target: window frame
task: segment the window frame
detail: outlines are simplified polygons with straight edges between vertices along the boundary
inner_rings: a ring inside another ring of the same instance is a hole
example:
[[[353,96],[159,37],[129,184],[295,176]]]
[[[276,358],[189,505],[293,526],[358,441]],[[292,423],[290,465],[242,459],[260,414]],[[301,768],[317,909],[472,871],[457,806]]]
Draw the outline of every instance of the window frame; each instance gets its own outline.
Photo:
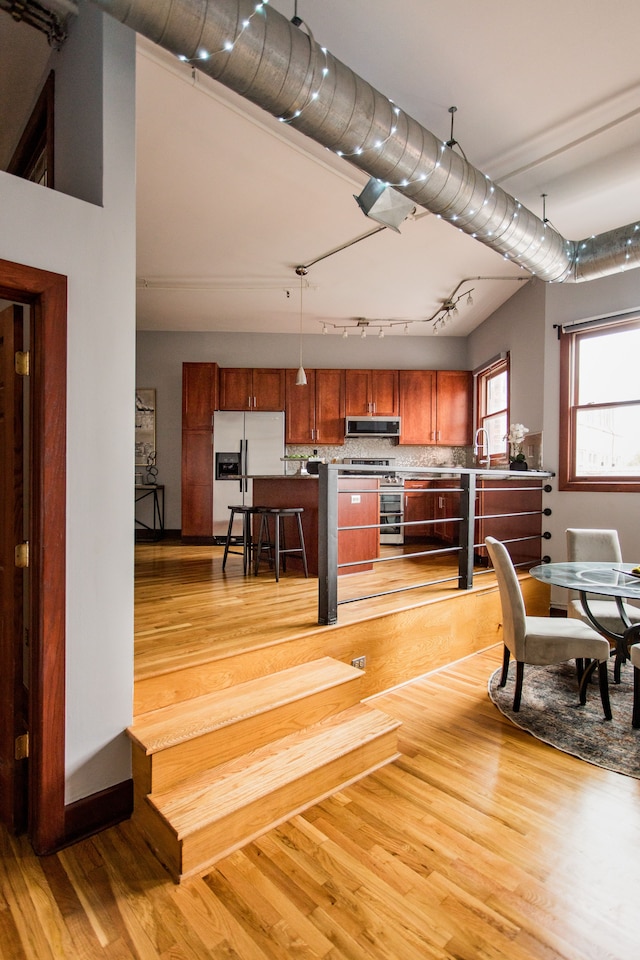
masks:
[[[54,122],[55,100],[55,78],[54,71],[50,71],[7,168],[8,173],[54,189]],[[44,175],[38,173],[39,168],[44,171]]]
[[[503,373],[507,374],[507,391],[505,413],[505,420],[506,426],[504,444],[504,450],[499,454],[489,455],[489,466],[508,466],[509,462],[508,449],[506,434],[509,428],[510,416],[510,356],[508,352],[493,359],[474,372],[476,385],[475,392],[475,432],[484,426],[484,421],[490,416],[496,415],[486,413],[487,386],[488,381]]]
[[[576,424],[578,412],[585,408],[577,403],[578,373],[578,346],[582,338],[621,328],[631,329],[640,327],[640,314],[624,317],[599,318],[591,322],[577,323],[559,328],[560,350],[560,401],[558,490],[562,491],[585,492],[640,492],[640,475],[610,477],[578,475],[576,471]],[[611,401],[596,406],[621,407],[628,405],[630,401]]]

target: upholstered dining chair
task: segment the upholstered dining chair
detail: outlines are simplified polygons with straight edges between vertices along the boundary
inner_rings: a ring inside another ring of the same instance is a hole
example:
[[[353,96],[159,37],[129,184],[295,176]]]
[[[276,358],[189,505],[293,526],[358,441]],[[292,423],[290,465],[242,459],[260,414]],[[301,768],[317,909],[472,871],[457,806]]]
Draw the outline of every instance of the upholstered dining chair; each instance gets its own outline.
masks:
[[[580,528],[568,528],[566,531],[567,561],[600,561],[610,563],[622,563],[622,556],[618,533],[616,529]],[[589,606],[596,620],[612,633],[624,633],[625,626],[621,620],[615,600],[592,594],[587,594]],[[568,617],[578,619],[590,625],[589,619],[584,611],[578,591],[569,591],[567,613]],[[624,607],[631,624],[640,623],[640,609],[627,603]]]
[[[518,578],[510,556],[504,544],[492,537],[486,537],[485,543],[497,578],[503,617],[503,664],[500,686],[506,685],[511,654],[516,661],[516,680],[513,704],[514,713],[520,710],[525,664],[538,665],[551,665],[575,659],[580,693],[580,704],[586,703],[586,685],[581,684],[585,659],[598,661],[599,688],[605,719],[612,719],[609,697],[607,663],[610,653],[609,642],[587,624],[567,618],[527,616]]]

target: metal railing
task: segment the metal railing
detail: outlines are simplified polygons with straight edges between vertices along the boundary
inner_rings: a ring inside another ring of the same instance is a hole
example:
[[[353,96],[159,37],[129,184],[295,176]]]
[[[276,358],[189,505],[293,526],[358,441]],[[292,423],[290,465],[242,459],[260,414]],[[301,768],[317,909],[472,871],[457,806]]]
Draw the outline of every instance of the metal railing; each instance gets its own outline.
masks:
[[[340,527],[338,520],[339,482],[343,476],[362,477],[362,467],[323,463],[319,467],[318,564],[319,583],[318,606],[318,623],[323,624],[337,623],[339,605],[456,581],[459,589],[471,589],[474,576],[489,572],[489,567],[477,569],[484,551],[484,535],[479,542],[475,542],[476,529],[482,529],[481,524],[524,518],[539,518],[536,531],[518,537],[498,537],[513,549],[519,544],[549,539],[550,533],[542,531],[542,518],[551,514],[550,509],[524,510],[502,513],[476,513],[476,500],[479,490],[488,498],[495,492],[549,492],[552,488],[546,481],[554,475],[545,471],[482,470],[463,468],[409,468],[395,473],[416,480],[452,480],[445,486],[411,487],[412,492],[421,492],[433,496],[454,495],[458,509],[453,516],[427,517],[406,521],[403,516],[397,525],[410,534],[411,528],[432,526],[435,533],[444,523],[457,528],[455,542],[447,546],[431,545],[425,549],[373,556],[338,563],[338,545],[340,535],[354,530],[383,529],[381,522]],[[451,576],[413,582],[391,589],[355,596],[341,602],[338,598],[338,579],[340,570],[397,561],[409,561],[419,557],[430,558],[445,555],[457,557],[457,573]],[[497,488],[484,486],[484,481],[509,479],[509,485]],[[369,485],[359,491],[351,486],[348,493],[379,496]],[[368,479],[376,475],[383,481],[389,469],[367,470]],[[542,557],[521,563],[513,562],[517,566],[530,566]],[[400,483],[396,489],[404,496],[405,488]],[[527,484],[518,485],[517,480],[529,480]],[[539,488],[531,483],[532,479],[539,482]]]

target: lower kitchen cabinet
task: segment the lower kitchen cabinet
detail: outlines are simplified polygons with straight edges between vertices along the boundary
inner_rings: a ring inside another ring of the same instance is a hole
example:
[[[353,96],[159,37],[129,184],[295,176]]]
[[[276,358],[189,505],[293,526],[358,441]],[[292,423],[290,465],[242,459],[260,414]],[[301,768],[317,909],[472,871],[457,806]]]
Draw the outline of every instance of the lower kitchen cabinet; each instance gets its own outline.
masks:
[[[460,516],[460,492],[450,489],[459,485],[459,480],[455,478],[435,481],[433,485],[435,489],[434,504],[434,519],[438,521],[434,525],[434,536],[448,545],[459,545],[460,539],[461,523],[452,518]]]
[[[540,480],[524,478],[520,479],[478,479],[475,511],[476,515],[475,544],[483,544],[487,535],[502,541],[516,540],[520,538],[534,538],[506,544],[514,563],[539,562],[541,554],[542,511],[542,492]],[[488,565],[488,555],[485,546],[478,546],[475,553],[480,562]],[[505,516],[516,511],[526,515],[516,516]]]
[[[434,496],[429,479],[423,480],[406,480],[404,484],[404,521],[415,525],[405,527],[405,540],[424,539],[434,536],[434,525],[424,521],[434,520]]]
[[[371,570],[373,566],[372,561],[379,556],[379,532],[376,525],[379,519],[379,486],[377,478],[359,478],[341,477],[339,481],[338,498],[338,563],[354,565],[338,569],[339,575]],[[278,507],[303,507],[302,519],[309,574],[318,577],[318,497],[319,483],[316,477],[298,477],[256,478],[253,482],[254,500],[265,506]],[[294,555],[287,559],[287,565],[301,572],[300,558]],[[285,528],[285,536],[294,545],[297,539],[296,530]]]

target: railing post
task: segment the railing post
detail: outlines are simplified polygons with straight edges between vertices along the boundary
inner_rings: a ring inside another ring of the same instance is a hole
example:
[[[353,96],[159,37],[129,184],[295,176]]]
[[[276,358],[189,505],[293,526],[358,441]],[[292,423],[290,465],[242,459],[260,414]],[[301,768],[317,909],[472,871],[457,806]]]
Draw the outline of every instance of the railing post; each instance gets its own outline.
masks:
[[[337,623],[338,534],[338,469],[325,464],[320,464],[318,478],[319,487],[318,496],[318,572],[319,580],[318,603],[318,623],[322,625]]]
[[[459,589],[470,589],[473,584],[475,523],[476,474],[470,472],[460,475],[461,495],[461,515],[462,519],[460,533],[459,572]]]

